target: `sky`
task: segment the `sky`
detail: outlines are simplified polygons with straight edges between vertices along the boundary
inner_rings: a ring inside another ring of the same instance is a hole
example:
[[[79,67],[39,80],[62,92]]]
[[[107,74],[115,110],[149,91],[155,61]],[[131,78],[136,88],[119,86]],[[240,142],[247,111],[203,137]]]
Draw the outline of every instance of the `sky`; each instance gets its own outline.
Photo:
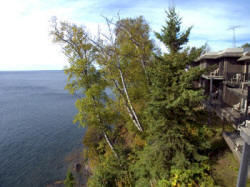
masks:
[[[212,51],[217,51],[232,47],[233,34],[232,30],[228,30],[229,27],[239,25],[240,27],[236,29],[236,45],[240,46],[245,43],[250,41],[250,4],[248,0],[187,0],[106,0],[9,0],[0,2],[0,43],[0,71],[25,70],[60,70],[67,65],[67,61],[63,54],[59,45],[53,43],[49,34],[51,17],[55,16],[60,20],[64,20],[85,26],[90,33],[96,33],[98,26],[102,28],[105,24],[104,16],[111,18],[116,16],[118,12],[121,18],[131,17],[134,18],[138,16],[143,15],[151,27],[153,39],[154,38],[153,31],[160,32],[162,25],[164,25],[166,16],[165,11],[170,5],[174,5],[179,15],[182,17],[183,29],[193,26],[190,37],[189,46],[194,46],[198,47],[207,43]],[[155,39],[158,46],[163,47],[160,42]]]

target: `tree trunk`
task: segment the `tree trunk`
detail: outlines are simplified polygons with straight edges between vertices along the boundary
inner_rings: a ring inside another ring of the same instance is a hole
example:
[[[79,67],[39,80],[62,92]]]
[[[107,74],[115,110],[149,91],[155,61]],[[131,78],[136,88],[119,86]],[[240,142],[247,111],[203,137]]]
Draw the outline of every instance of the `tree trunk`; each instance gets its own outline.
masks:
[[[131,110],[128,105],[128,102],[124,93],[121,88],[120,89],[118,85],[115,81],[114,79],[113,81],[115,85],[115,86],[124,99],[125,103],[126,106],[125,106],[127,110],[130,117],[134,124],[137,128],[139,131],[141,129],[139,125],[138,127],[137,121],[136,121],[132,111]]]
[[[139,50],[140,47],[141,49],[141,45],[134,39],[132,35],[129,31],[124,25],[120,25],[123,29],[129,36],[129,38],[138,50]],[[143,60],[143,55],[140,55],[141,61],[140,59],[142,66],[142,67],[146,76],[147,80],[148,78],[148,77],[145,65],[146,64],[144,58]],[[144,50],[144,45],[143,48]]]
[[[103,130],[104,137],[109,146],[117,159],[118,159],[118,156],[114,148],[107,135],[105,131]],[[97,115],[98,115],[98,119],[100,124],[104,124],[103,123],[101,119],[99,112]],[[95,99],[92,95],[92,98],[94,102],[94,106],[96,106],[95,102],[97,101]]]
[[[103,132],[105,139],[112,151],[118,160],[118,156],[114,148],[107,135],[106,132]]]
[[[123,74],[121,70],[120,65],[118,68],[120,75],[123,87],[124,92],[126,96],[128,105],[133,117],[136,122],[136,127],[137,127],[139,131],[143,131],[143,130],[140,123],[136,113],[133,107],[128,94],[126,84],[124,80]]]

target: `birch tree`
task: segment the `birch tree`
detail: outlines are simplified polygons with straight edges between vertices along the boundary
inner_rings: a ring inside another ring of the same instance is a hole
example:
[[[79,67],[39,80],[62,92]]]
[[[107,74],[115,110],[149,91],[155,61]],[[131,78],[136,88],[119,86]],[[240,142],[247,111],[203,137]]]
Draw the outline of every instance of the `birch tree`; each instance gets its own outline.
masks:
[[[67,58],[70,66],[65,69],[65,72],[68,76],[68,82],[66,86],[70,93],[75,94],[79,96],[75,104],[78,111],[74,119],[74,123],[79,122],[80,126],[86,127],[95,128],[97,133],[101,133],[103,137],[114,154],[118,159],[118,156],[112,143],[108,136],[108,132],[110,132],[115,121],[117,113],[112,107],[113,102],[111,98],[107,96],[105,90],[108,86],[108,82],[103,79],[103,73],[96,69],[95,62],[97,49],[88,41],[88,35],[83,28],[75,25],[64,22],[58,24],[55,20],[53,23],[53,29],[51,32],[55,43],[61,43],[63,51]]]
[[[133,19],[120,19],[115,23],[106,18],[106,22],[109,30],[108,34],[103,34],[107,44],[109,45],[103,45],[103,41],[100,39],[98,44],[95,40],[93,42],[99,50],[100,52],[98,63],[102,65],[103,69],[106,73],[106,78],[113,83],[113,86],[118,93],[117,97],[123,99],[123,104],[126,109],[129,116],[135,126],[139,131],[143,131],[139,113],[144,109],[141,100],[146,100],[147,90],[148,85],[147,66],[149,66],[152,57],[153,43],[149,38],[149,26],[142,17]],[[139,107],[138,102],[141,106]]]

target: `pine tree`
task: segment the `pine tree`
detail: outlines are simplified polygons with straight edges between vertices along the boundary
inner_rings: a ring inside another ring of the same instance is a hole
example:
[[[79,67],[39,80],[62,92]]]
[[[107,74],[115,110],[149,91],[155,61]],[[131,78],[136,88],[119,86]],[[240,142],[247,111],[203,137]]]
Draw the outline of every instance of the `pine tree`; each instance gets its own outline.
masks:
[[[163,33],[157,36],[170,50],[170,54],[155,55],[155,61],[149,71],[149,76],[151,81],[150,90],[150,100],[147,106],[145,113],[147,120],[146,144],[142,151],[138,151],[138,160],[130,169],[135,173],[136,186],[150,186],[154,185],[171,186],[197,186],[195,185],[204,186],[214,185],[213,180],[210,175],[210,167],[208,162],[208,158],[203,152],[209,148],[210,144],[206,141],[211,133],[209,129],[199,119],[203,112],[199,106],[203,98],[202,90],[198,90],[193,87],[193,81],[198,79],[202,72],[199,68],[192,68],[186,69],[191,63],[191,62],[201,54],[202,49],[191,48],[187,48],[181,51],[182,47],[188,40],[189,33],[191,28],[184,34],[179,35],[180,25],[180,19],[176,14],[174,8],[171,8],[167,14],[168,18],[167,25],[163,27]]]
[[[176,12],[175,7],[170,7],[166,12],[167,15],[166,26],[163,26],[162,30],[162,33],[158,33],[156,32],[155,34],[158,39],[165,44],[165,45],[169,50],[170,53],[175,53],[181,49],[182,49],[182,45],[187,43],[189,40],[188,38],[192,27],[189,27],[186,31],[181,33],[181,19]]]

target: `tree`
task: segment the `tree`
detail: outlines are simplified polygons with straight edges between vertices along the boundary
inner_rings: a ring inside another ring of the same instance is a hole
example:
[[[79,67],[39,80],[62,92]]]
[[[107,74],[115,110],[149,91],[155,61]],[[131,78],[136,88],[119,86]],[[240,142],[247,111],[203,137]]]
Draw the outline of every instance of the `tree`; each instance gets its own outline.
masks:
[[[138,151],[138,161],[130,168],[134,171],[136,178],[137,186],[149,186],[151,182],[156,185],[163,182],[166,186],[185,185],[206,185],[213,184],[213,180],[209,175],[210,170],[207,156],[203,153],[210,147],[206,140],[209,138],[209,130],[199,119],[201,111],[198,109],[200,101],[203,99],[201,90],[196,90],[192,88],[192,81],[198,78],[200,74],[199,70],[192,68],[185,72],[185,66],[188,62],[187,56],[181,52],[179,54],[169,55],[158,57],[155,64],[150,71],[150,77],[152,82],[151,91],[151,100],[148,105],[146,113],[148,126],[146,140],[146,144],[142,151]]]
[[[56,21],[53,23],[53,30],[51,33],[54,37],[54,42],[61,43],[63,47],[64,54],[68,57],[70,67],[66,68],[65,72],[68,76],[68,82],[66,87],[72,94],[76,94],[80,95],[79,99],[75,103],[79,113],[75,116],[74,123],[79,122],[81,126],[85,127],[96,128],[96,133],[101,134],[116,157],[118,156],[108,136],[108,132],[110,132],[112,128],[113,120],[116,119],[117,112],[114,110],[112,110],[112,99],[108,97],[105,91],[109,83],[103,78],[102,72],[98,71],[94,65],[96,57],[96,48],[89,42],[88,38],[88,34],[84,31],[82,27],[77,27],[76,25],[63,22],[58,26]]]
[[[210,129],[199,119],[203,112],[199,107],[203,97],[202,90],[198,90],[193,87],[193,81],[198,79],[203,72],[198,67],[192,68],[187,71],[184,69],[196,58],[203,52],[203,48],[198,49],[194,48],[187,48],[181,51],[182,45],[186,43],[188,38],[191,27],[183,34],[179,34],[180,28],[180,19],[176,14],[174,7],[167,12],[168,20],[162,30],[162,35],[156,33],[156,35],[170,50],[170,54],[155,55],[155,61],[149,70],[149,75],[151,82],[150,89],[150,100],[147,105],[145,113],[147,123],[146,140],[146,144],[141,151],[136,152],[138,155],[136,163],[129,168],[135,173],[136,186],[156,186],[160,185],[165,186],[207,186],[215,184],[210,174],[210,168],[206,151],[210,145],[206,140],[210,138]]]
[[[182,49],[182,45],[186,44],[189,40],[188,38],[192,27],[189,27],[185,32],[181,32],[181,19],[176,12],[175,8],[174,7],[170,7],[166,12],[167,15],[166,26],[163,26],[161,34],[156,32],[155,34],[158,39],[165,44],[165,46],[169,49],[170,53],[175,53],[181,49]]]
[[[85,152],[89,162],[96,171],[93,176],[88,182],[93,185],[100,184],[122,183],[126,184],[130,182],[129,178],[127,156],[131,149],[128,142],[138,138],[137,134],[144,131],[141,124],[143,107],[145,103],[147,95],[145,94],[147,89],[146,70],[151,58],[153,45],[149,38],[149,27],[141,16],[140,18],[119,20],[115,24],[107,19],[107,25],[109,28],[110,34],[102,34],[97,38],[93,39],[85,32],[83,28],[69,23],[63,22],[59,24],[54,20],[53,28],[51,33],[55,42],[61,44],[64,53],[68,59],[70,65],[64,70],[68,77],[68,81],[66,87],[70,92],[78,97],[76,104],[78,112],[74,119],[75,122],[86,128],[86,132],[84,138]],[[102,167],[103,165],[107,166],[107,163],[111,169],[107,171],[116,171],[114,177],[109,178],[110,181],[103,182],[107,173]],[[107,96],[108,90],[112,90],[113,97]],[[100,175],[98,175],[98,168],[100,168]]]
[[[246,44],[242,45],[242,48],[249,48],[250,47],[250,43],[244,43]]]
[[[69,61],[69,67],[64,70],[68,77],[68,82],[66,88],[72,93],[79,97],[76,103],[78,113],[73,120],[87,129],[84,137],[85,155],[91,168],[92,174],[88,181],[88,186],[166,186],[209,185],[214,183],[209,175],[210,169],[206,152],[209,148],[210,129],[204,126],[199,118],[203,112],[200,108],[200,102],[203,98],[201,90],[194,89],[193,81],[199,78],[202,72],[198,67],[186,69],[200,54],[204,52],[204,48],[182,48],[187,43],[191,27],[184,33],[180,33],[181,20],[176,13],[174,8],[170,8],[167,12],[168,19],[160,34],[155,35],[169,48],[170,53],[163,54],[154,51],[154,45],[150,37],[150,29],[143,17],[120,19],[114,22],[106,18],[109,33],[100,33],[97,38],[91,38],[82,27],[63,22],[58,26],[55,21],[52,33],[55,42],[62,44],[63,50]]]
[[[64,185],[65,183],[66,187],[73,187],[75,183],[74,178],[74,177],[71,171],[68,171],[67,174],[66,179],[64,181]]]

